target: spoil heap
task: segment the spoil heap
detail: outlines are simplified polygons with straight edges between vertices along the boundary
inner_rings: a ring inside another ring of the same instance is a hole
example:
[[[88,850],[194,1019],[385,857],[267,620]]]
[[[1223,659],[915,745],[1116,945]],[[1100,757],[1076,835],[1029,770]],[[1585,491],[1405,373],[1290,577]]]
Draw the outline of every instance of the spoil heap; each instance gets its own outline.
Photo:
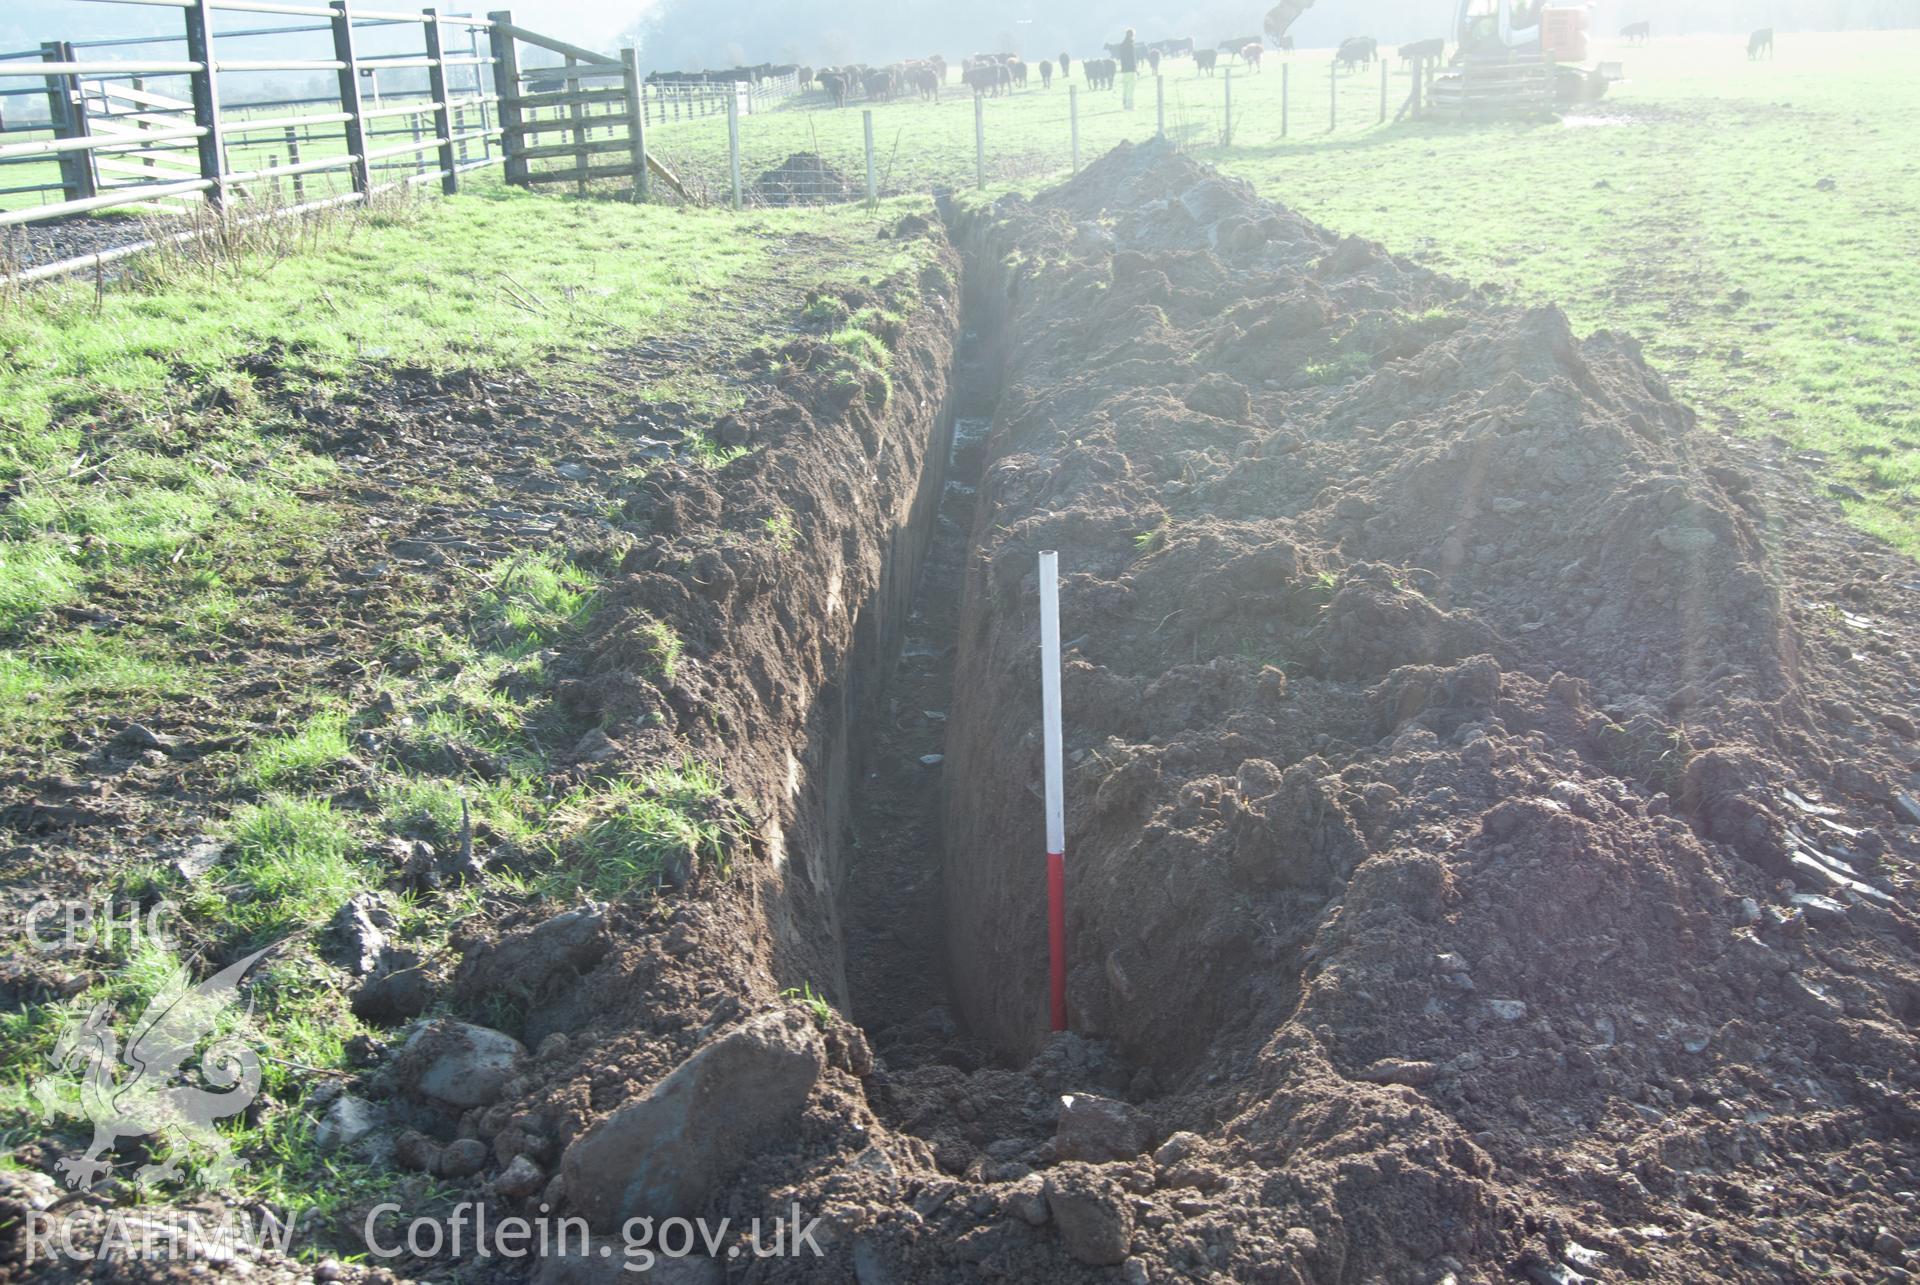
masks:
[[[1011,358],[976,519],[948,756],[947,895],[954,976],[964,1020],[1002,1053],[1055,1070],[1069,1042],[1045,1039],[1034,553],[1061,550],[1067,659],[1071,1011],[1139,1115],[1142,1154],[1043,1181],[1100,1188],[1150,1270],[1301,1280],[1607,1276],[1768,1280],[1842,1267],[1870,1278],[1902,1259],[1920,1173],[1914,855],[1911,611],[1882,581],[1912,566],[1870,549],[1842,565],[1783,566],[1756,485],[1619,335],[1576,338],[1557,309],[1515,307],[1299,218],[1165,149],[1124,147],[1033,204],[1008,199],[964,229],[974,262],[1001,265]],[[1836,649],[1786,604],[1837,591],[1892,617]],[[918,1130],[986,1144],[976,1175],[995,1176],[1004,1147],[961,1119]],[[1040,1242],[1014,1220],[1000,1229],[1011,1262]],[[999,1095],[979,1074],[953,1097]]]

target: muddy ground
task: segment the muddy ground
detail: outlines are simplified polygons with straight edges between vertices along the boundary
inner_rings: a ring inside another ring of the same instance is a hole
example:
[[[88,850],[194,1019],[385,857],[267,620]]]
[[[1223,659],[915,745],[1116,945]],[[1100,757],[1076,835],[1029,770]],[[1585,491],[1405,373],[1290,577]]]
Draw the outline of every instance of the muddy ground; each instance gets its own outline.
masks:
[[[472,1026],[396,1032],[351,1087],[414,1133],[393,1159],[505,1214],[567,1213],[602,1239],[531,1269],[548,1282],[621,1279],[623,1221],[730,1218],[713,1254],[661,1265],[670,1280],[1073,1280],[1468,1281],[1906,1279],[1918,1269],[1920,932],[1912,907],[1920,814],[1913,706],[1920,569],[1842,526],[1780,444],[1706,433],[1621,335],[1575,336],[1555,309],[1521,309],[1311,224],[1165,149],[1121,148],[1057,191],[952,215],[966,288],[935,272],[887,300],[908,315],[889,398],[800,377],[739,416],[763,451],[640,503],[660,538],[622,556],[615,609],[560,659],[584,773],[689,753],[724,758],[743,839],[728,871],[606,907],[498,906],[472,927],[445,979],[455,1015],[518,1041],[489,1065]],[[1062,553],[1072,1033],[1046,1031],[1035,554]],[[655,681],[631,622],[672,620],[701,660],[683,685]],[[790,562],[717,533],[754,530],[771,495],[810,520]],[[743,1227],[799,1208],[820,1251],[759,1259]],[[522,1279],[527,1264],[447,1256],[389,1264],[409,1278]]]

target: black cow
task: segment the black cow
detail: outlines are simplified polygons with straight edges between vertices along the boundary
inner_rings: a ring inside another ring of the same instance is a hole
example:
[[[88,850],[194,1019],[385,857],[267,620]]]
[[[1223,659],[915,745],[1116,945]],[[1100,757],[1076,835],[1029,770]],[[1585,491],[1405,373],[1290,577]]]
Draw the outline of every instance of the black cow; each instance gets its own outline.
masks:
[[[1070,80],[1072,60],[1069,54],[1062,52],[1059,57],[1059,62],[1060,70],[1063,80]]]
[[[1159,49],[1149,47],[1146,58],[1150,74],[1157,76],[1160,72],[1163,54]]]
[[[1404,64],[1422,64],[1436,67],[1444,57],[1445,49],[1445,38],[1435,38],[1403,45],[1398,50],[1398,55]]]
[[[1050,90],[1054,72],[1054,67],[1052,61],[1043,59],[1039,65],[1039,71],[1044,89]]]
[[[897,88],[895,75],[887,69],[876,69],[867,73],[863,82],[865,93],[869,100],[878,101],[892,101]]]
[[[1083,73],[1089,88],[1094,90],[1114,88],[1118,69],[1118,61],[1108,58],[1083,60]]]
[[[1371,65],[1378,56],[1378,41],[1371,37],[1352,37],[1343,41],[1338,50],[1335,61],[1352,71],[1363,65]]]
[[[1218,55],[1217,50],[1207,49],[1197,49],[1194,53],[1196,70],[1210,76],[1214,74],[1217,65]]]
[[[1014,58],[1006,65],[1011,75],[1014,88],[1024,89],[1028,86],[1029,74],[1028,66],[1022,59]]]
[[[1749,61],[1756,60],[1763,51],[1770,60],[1774,55],[1774,29],[1770,27],[1755,31],[1750,37],[1748,49]]]
[[[996,62],[982,63],[975,62],[963,69],[962,81],[978,96],[999,96],[1003,91],[1004,68]]]
[[[1185,38],[1175,38],[1152,42],[1148,47],[1150,52],[1158,52],[1167,57],[1174,57],[1192,54],[1195,44],[1190,36]]]
[[[1650,39],[1651,23],[1647,21],[1642,21],[1623,26],[1620,31],[1620,37],[1633,44],[1644,44]]]
[[[849,81],[846,75],[833,71],[823,70],[816,74],[822,88],[829,96],[835,108],[846,107],[849,90]]]

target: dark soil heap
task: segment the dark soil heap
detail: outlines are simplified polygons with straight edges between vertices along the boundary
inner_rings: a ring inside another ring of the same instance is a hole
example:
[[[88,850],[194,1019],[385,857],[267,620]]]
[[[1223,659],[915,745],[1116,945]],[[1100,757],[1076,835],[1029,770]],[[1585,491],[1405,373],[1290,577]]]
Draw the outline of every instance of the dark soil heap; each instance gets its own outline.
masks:
[[[1069,765],[1070,1003],[1076,1035],[1101,1041],[1158,1154],[1093,1166],[1151,1275],[1318,1281],[1600,1277],[1775,1280],[1836,1270],[1875,1280],[1910,1269],[1920,1118],[1914,859],[1913,634],[1910,563],[1870,551],[1840,566],[1773,563],[1756,485],[1617,334],[1577,339],[1558,310],[1512,308],[1357,240],[1342,240],[1165,150],[1123,148],[1037,202],[1007,201],[965,231],[975,263],[1005,265],[1003,282],[1012,356],[978,508],[948,752],[947,873],[952,968],[966,1021],[1007,1056],[1058,1055],[1046,1039],[1034,554],[1062,551]],[[1841,593],[1897,616],[1849,647],[1815,646],[1786,603]],[[1034,1238],[1013,1220],[996,1233],[1008,1247]]]
[[[844,203],[856,198],[855,183],[816,153],[794,153],[780,165],[761,174],[752,184],[752,196],[757,203],[774,206]]]

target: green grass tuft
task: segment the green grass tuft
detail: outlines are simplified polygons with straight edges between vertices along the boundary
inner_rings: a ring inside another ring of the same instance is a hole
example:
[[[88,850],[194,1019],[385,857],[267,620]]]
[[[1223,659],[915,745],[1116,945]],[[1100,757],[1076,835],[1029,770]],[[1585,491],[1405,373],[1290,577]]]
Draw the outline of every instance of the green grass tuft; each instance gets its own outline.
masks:
[[[247,759],[243,776],[249,784],[260,790],[279,789],[308,782],[348,755],[347,718],[340,711],[324,711],[310,717],[293,733],[271,739],[256,747]]]
[[[326,801],[275,794],[262,803],[237,809],[227,825],[234,851],[227,874],[229,893],[222,919],[234,929],[256,940],[322,924],[351,896],[372,886],[368,871],[355,861],[356,839],[346,823]]]
[[[570,806],[586,818],[557,847],[558,864],[542,883],[548,895],[564,897],[583,889],[600,896],[615,897],[668,880],[680,883],[704,866],[724,875],[731,866],[731,848],[740,827],[718,773],[705,765],[691,761],[675,767],[655,767],[631,781],[621,781],[574,800]]]

